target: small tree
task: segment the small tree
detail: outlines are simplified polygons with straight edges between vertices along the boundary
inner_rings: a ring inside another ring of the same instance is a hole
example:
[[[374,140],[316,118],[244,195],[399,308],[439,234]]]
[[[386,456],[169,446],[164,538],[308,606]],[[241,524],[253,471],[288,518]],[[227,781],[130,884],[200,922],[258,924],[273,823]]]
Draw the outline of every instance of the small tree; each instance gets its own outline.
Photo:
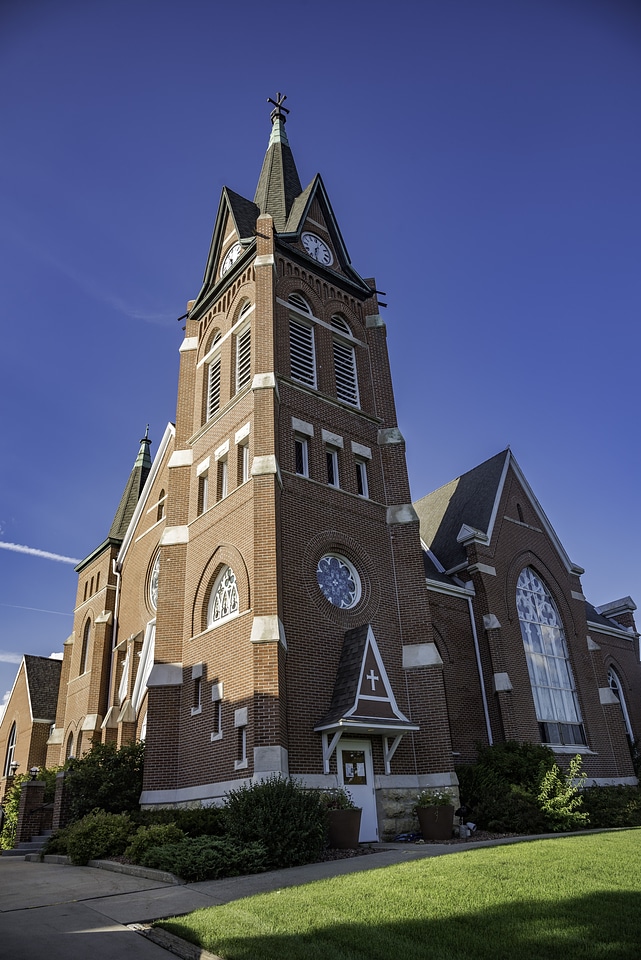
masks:
[[[90,751],[81,758],[72,758],[67,762],[65,784],[69,798],[71,821],[79,820],[96,808],[111,813],[120,813],[138,810],[142,786],[144,743],[139,741],[118,747],[113,743],[102,743],[94,741]]]
[[[580,791],[586,776],[585,772],[581,770],[581,757],[577,754],[570,762],[567,771],[563,772],[557,764],[545,773],[541,781],[537,799],[549,823],[551,829],[555,832],[578,829],[589,826],[590,819],[588,813],[579,811],[584,801]]]

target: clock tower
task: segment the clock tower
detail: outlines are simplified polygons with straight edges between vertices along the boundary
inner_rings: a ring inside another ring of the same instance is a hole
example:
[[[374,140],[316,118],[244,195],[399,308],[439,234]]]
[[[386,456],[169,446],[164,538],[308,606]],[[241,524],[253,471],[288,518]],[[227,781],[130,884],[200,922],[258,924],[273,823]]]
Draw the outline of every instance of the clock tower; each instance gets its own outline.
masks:
[[[200,293],[188,306],[180,366],[174,449],[167,466],[166,525],[160,542],[154,664],[150,677],[143,805],[214,803],[240,782],[272,775],[292,775],[311,787],[346,785],[363,809],[361,840],[382,839],[404,828],[419,789],[456,789],[441,660],[433,638],[417,517],[411,504],[403,438],[397,424],[386,337],[373,279],[364,280],[353,267],[320,175],[302,188],[287,136],[284,96],[273,102],[271,135],[253,201],[224,187]]]

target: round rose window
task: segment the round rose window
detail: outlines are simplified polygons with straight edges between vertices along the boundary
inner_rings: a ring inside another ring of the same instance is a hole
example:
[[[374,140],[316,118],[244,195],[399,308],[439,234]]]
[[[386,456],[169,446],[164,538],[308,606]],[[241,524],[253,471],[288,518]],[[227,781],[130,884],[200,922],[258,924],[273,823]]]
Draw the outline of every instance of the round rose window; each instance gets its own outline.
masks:
[[[335,554],[326,554],[319,561],[316,573],[317,581],[324,596],[332,605],[342,609],[349,609],[355,606],[360,597],[361,589],[360,579],[356,570],[352,564],[343,557]]]

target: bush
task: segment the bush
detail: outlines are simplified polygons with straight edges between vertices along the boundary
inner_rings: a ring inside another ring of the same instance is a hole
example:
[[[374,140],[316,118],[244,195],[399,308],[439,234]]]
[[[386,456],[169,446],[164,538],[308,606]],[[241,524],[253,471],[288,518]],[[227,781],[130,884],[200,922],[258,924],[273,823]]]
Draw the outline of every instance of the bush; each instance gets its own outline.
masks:
[[[139,862],[146,867],[170,872],[190,882],[261,872],[267,869],[267,852],[263,844],[256,842],[244,844],[225,839],[210,837],[186,838],[180,842],[148,849]]]
[[[65,785],[68,792],[70,816],[73,821],[79,820],[97,807],[112,814],[138,810],[142,784],[144,745],[141,741],[118,747],[112,742],[103,744],[95,740],[90,751],[81,758],[72,758],[67,762]]]
[[[179,808],[174,810],[174,822],[188,837],[211,836],[222,837],[225,833],[225,813],[223,807],[209,807],[205,808]]]
[[[181,841],[185,836],[184,832],[172,823],[139,827],[129,845],[125,850],[125,856],[134,863],[139,864],[143,862],[143,857],[150,848],[163,846],[169,844],[175,844]]]
[[[551,830],[555,832],[585,828],[591,824],[588,814],[579,810],[584,801],[579,786],[574,782],[580,780],[582,785],[586,775],[581,769],[582,760],[579,754],[570,761],[567,772],[562,772],[557,764],[543,775],[537,798],[540,807],[547,819]]]
[[[111,814],[97,808],[79,821],[66,828],[65,834],[67,852],[74,865],[85,865],[91,860],[121,855],[131,840],[134,832],[134,826],[127,814]]]
[[[597,828],[618,827],[630,827],[641,826],[641,789],[637,786],[629,786],[620,785],[586,788],[583,792],[583,808],[589,816],[590,826]]]
[[[541,745],[510,741],[480,749],[477,764],[457,767],[461,800],[468,808],[468,818],[474,820],[480,828],[496,832],[512,832],[526,834],[577,828],[571,824],[586,825],[577,809],[580,799],[569,810],[567,806],[574,794],[566,792],[574,789],[555,763],[553,751]]]
[[[318,859],[324,847],[327,826],[325,808],[319,791],[303,789],[295,780],[274,776],[249,786],[242,786],[228,793],[224,812],[228,836],[242,843],[258,842],[263,844],[267,852],[268,868],[287,867],[312,862]]]
[[[15,844],[19,808],[21,793],[21,784],[31,778],[28,774],[15,775],[12,786],[7,793],[3,802],[4,818],[2,829],[0,833],[0,850],[13,848]],[[49,803],[53,801],[55,793],[56,774],[60,768],[41,768],[35,779],[45,781],[44,803]]]

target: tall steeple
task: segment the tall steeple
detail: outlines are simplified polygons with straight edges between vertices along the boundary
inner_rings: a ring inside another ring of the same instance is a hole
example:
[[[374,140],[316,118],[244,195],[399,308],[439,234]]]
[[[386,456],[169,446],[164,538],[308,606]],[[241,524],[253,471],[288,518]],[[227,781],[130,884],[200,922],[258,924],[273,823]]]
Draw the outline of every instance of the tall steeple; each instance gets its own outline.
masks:
[[[286,115],[289,111],[283,105],[286,96],[278,92],[276,100],[268,99],[275,106],[271,114],[272,130],[253,202],[260,208],[261,213],[271,215],[277,232],[284,232],[288,215],[295,199],[303,191],[285,129]]]
[[[149,428],[148,424],[145,435],[140,442],[140,448],[114,518],[108,535],[110,539],[122,541],[124,537],[152,465],[149,448],[151,444],[148,434]]]

